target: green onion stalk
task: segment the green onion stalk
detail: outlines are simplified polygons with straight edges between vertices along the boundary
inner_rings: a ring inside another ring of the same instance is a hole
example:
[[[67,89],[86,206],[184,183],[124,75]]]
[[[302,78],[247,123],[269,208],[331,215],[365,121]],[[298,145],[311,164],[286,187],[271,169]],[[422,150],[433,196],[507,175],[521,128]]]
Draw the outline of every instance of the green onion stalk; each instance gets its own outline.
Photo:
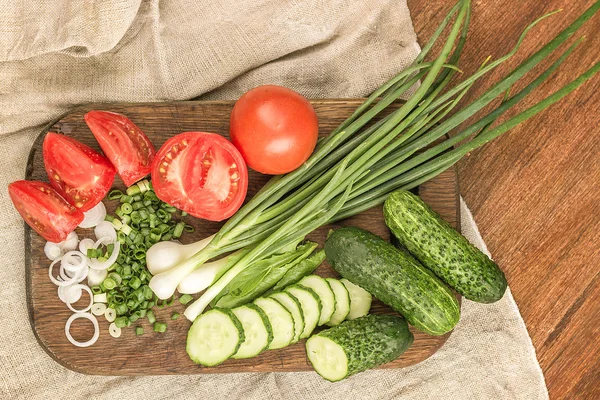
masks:
[[[528,32],[541,21],[554,13],[543,16],[528,26],[509,53],[493,62],[486,60],[476,72],[451,88],[450,84],[461,71],[457,65],[466,42],[471,10],[470,0],[460,0],[449,12],[413,64],[376,90],[350,117],[318,144],[312,156],[298,169],[288,174],[274,177],[222,227],[207,246],[171,270],[155,275],[149,285],[159,298],[170,298],[183,278],[212,258],[244,247],[250,250],[217,280],[185,312],[187,319],[194,320],[236,275],[256,261],[293,248],[309,233],[321,226],[359,213],[382,203],[393,190],[413,188],[447,170],[465,155],[515,127],[559,101],[600,71],[600,62],[567,85],[541,101],[494,127],[497,118],[516,105],[554,73],[581,41],[575,41],[556,61],[516,94],[510,95],[511,87],[551,54],[600,9],[600,0],[594,4],[562,32],[517,67],[477,99],[457,110],[463,99],[475,83],[511,58],[518,50]],[[458,128],[501,95],[503,100],[498,106],[466,127]],[[434,61],[424,61],[446,30],[448,35]],[[400,105],[398,100],[412,90],[420,80],[420,85],[408,99]]]

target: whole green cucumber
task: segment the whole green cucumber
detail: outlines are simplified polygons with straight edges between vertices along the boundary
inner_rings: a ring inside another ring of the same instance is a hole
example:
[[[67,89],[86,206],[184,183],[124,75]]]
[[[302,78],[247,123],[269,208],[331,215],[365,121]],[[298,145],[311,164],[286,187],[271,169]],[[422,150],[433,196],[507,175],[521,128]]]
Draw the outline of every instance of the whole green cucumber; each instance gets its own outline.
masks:
[[[368,315],[350,321],[346,321],[335,327],[322,331],[308,339],[306,343],[307,356],[316,372],[324,378],[331,381],[338,381],[351,375],[395,360],[410,347],[414,339],[405,320],[398,316],[390,315]]]
[[[417,196],[407,191],[401,190],[392,193],[385,202],[384,209],[385,220],[392,233],[404,247],[439,278],[466,298],[473,301],[484,303],[491,303],[501,299],[507,287],[507,282],[504,274],[494,262],[486,255],[474,246],[463,236],[454,229]]]
[[[379,237],[367,231],[352,227],[345,227],[332,232],[327,239],[324,247],[327,259],[333,268],[345,278],[364,289],[404,316],[411,325],[431,335],[442,335],[453,329],[460,317],[460,309],[457,299],[448,287],[410,255],[399,250]]]

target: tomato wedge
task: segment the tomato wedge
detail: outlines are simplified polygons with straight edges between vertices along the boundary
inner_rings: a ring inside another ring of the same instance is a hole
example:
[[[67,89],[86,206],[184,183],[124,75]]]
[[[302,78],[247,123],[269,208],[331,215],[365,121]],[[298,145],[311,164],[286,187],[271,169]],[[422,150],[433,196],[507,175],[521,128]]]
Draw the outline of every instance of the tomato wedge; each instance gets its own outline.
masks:
[[[90,111],[84,117],[87,124],[105,154],[115,167],[126,186],[130,186],[151,173],[152,160],[157,152],[149,139],[138,126],[125,116],[117,113],[101,111]]]
[[[45,168],[50,180],[51,185],[70,203],[83,212],[87,211],[99,203],[105,196],[113,183],[116,171],[108,159],[91,148],[73,139],[60,134],[49,132],[44,139],[43,148],[43,155]]]
[[[46,240],[57,243],[65,240],[69,233],[73,231],[82,221],[84,217],[82,212],[70,204],[53,188],[47,183],[36,181],[28,181],[22,180],[11,183],[8,188],[9,195],[15,207],[26,223]]]
[[[201,132],[185,132],[171,138],[159,149],[152,166],[152,182],[154,190],[159,199],[196,217],[214,221],[221,221],[233,215],[241,206],[246,196],[248,181],[247,168],[239,151],[226,139],[218,134]]]

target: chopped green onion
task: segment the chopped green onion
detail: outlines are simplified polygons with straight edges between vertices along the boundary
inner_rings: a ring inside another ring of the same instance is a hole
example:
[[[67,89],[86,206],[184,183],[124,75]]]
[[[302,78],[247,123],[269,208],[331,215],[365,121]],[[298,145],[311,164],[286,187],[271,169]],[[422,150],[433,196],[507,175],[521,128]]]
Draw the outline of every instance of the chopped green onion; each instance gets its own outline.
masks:
[[[142,200],[142,196],[138,194],[136,195],[134,195],[133,198],[134,202],[138,202]]]
[[[113,226],[118,232],[120,230],[123,224],[121,221],[115,218],[111,221]]]
[[[185,226],[185,230],[186,232],[190,232],[190,233],[195,231],[195,228],[193,226],[186,224]]]
[[[116,189],[115,190],[111,190],[108,195],[108,199],[110,200],[114,200],[119,199],[123,196],[123,194],[120,190]]]
[[[163,333],[166,331],[167,327],[167,325],[163,323],[161,323],[155,322],[153,328],[155,332]]]
[[[188,294],[184,294],[179,298],[179,302],[184,305],[187,305],[191,300],[192,302],[193,298],[192,296]]]
[[[128,308],[125,304],[121,303],[122,304],[115,304],[114,307],[110,307],[113,308],[114,308],[117,314],[118,315],[122,315],[127,313],[128,312]]]
[[[88,248],[86,254],[87,258],[93,259],[98,258],[101,253],[101,251],[97,249],[92,248]]]
[[[164,234],[161,238],[164,242],[165,241],[171,240],[172,236],[170,233],[168,233]]]
[[[111,278],[107,277],[102,283],[105,289],[110,290],[116,287],[117,283]]]
[[[149,323],[152,324],[153,324],[157,321],[156,320],[155,316],[152,310],[149,310],[146,315],[147,318]]]
[[[108,274],[108,278],[110,278],[117,284],[115,285],[120,285],[122,281],[122,279],[120,275],[115,272],[110,272],[112,273]]]
[[[121,317],[117,317],[114,322],[115,324],[118,328],[122,328],[130,325],[131,322],[130,321],[128,317],[122,316]]]
[[[180,222],[176,224],[172,234],[173,238],[179,238],[182,234],[184,230],[185,224],[186,223],[181,222]]]
[[[127,195],[132,196],[139,194],[141,191],[138,185],[135,184],[131,186],[126,190]]]
[[[136,335],[143,335],[144,331],[144,328],[140,326],[136,327],[135,331]]]
[[[130,235],[132,231],[130,227],[126,224],[123,224],[122,229],[121,227],[121,232],[122,232],[126,235]]]
[[[103,292],[101,288],[98,286],[92,286],[91,289],[93,294],[96,295],[101,294]]]
[[[179,318],[180,314],[177,312],[173,312],[171,316],[171,320],[176,320]]]
[[[181,217],[185,217],[189,214],[187,212],[183,211],[181,213]]]
[[[130,279],[129,284],[129,286],[134,289],[135,289],[139,288],[141,284],[141,280],[138,277],[134,276]]]
[[[124,214],[131,214],[133,210],[133,206],[132,205],[128,203],[125,203],[121,205],[121,209],[123,213]]]
[[[126,204],[131,204],[133,201],[133,197],[128,195],[124,195],[120,198],[120,202]]]
[[[144,207],[144,205],[142,201],[137,201],[131,206],[133,206],[133,210],[138,210]]]

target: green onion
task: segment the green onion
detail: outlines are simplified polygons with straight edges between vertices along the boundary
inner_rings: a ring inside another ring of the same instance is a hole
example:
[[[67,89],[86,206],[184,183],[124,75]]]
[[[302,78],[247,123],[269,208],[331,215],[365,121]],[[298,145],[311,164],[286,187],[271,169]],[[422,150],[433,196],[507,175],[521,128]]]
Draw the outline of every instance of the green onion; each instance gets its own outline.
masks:
[[[185,217],[189,214],[187,212],[183,211],[181,213],[181,217]]]
[[[128,306],[122,303],[121,304],[117,304],[113,307],[118,315],[122,315],[127,313],[128,311]]]
[[[134,289],[135,289],[139,288],[141,284],[141,280],[138,277],[134,276],[130,279],[129,284],[129,286]]]
[[[152,324],[154,324],[156,321],[155,315],[154,315],[153,311],[149,310],[146,315],[147,318],[149,323]]]
[[[177,312],[173,312],[171,316],[171,320],[176,320],[179,318],[180,314]]]
[[[125,215],[130,214],[132,213],[133,209],[132,205],[128,203],[125,203],[121,205],[121,210]]]
[[[183,294],[180,298],[179,296],[179,301],[181,304],[186,305],[191,301],[193,300],[193,297],[191,295],[187,294]]]
[[[163,333],[166,331],[167,327],[167,325],[163,323],[161,323],[155,322],[153,328],[155,332]]]
[[[124,204],[131,204],[133,201],[133,197],[128,195],[124,195],[120,197],[120,202]]]
[[[172,235],[173,238],[179,238],[182,234],[184,230],[185,224],[186,223],[180,222],[175,225]]]
[[[98,286],[92,286],[91,289],[93,294],[99,294],[103,293],[103,290]]]
[[[123,196],[123,194],[120,190],[114,189],[116,190],[111,190],[108,195],[108,199],[110,200],[114,200],[119,199]]]
[[[97,249],[92,248],[88,248],[86,254],[88,258],[98,258],[100,254],[101,256],[101,251]]]
[[[578,30],[586,21],[600,9],[600,1],[595,3],[564,31],[471,103],[456,111],[464,96],[478,80],[507,61],[516,53],[528,31],[548,14],[535,21],[528,27],[508,54],[490,63],[486,62],[471,76],[450,88],[464,46],[470,18],[470,0],[461,0],[456,4],[412,66],[403,71],[375,92],[343,123],[318,145],[315,151],[302,167],[286,175],[274,177],[248,202],[228,220],[205,248],[173,269],[156,275],[150,280],[150,287],[163,298],[171,296],[181,278],[215,256],[246,247],[250,249],[237,263],[215,282],[185,313],[192,321],[231,280],[255,261],[266,258],[301,240],[309,233],[323,224],[356,214],[366,209],[382,203],[390,192],[399,188],[413,188],[449,168],[465,155],[530,118],[561,99],[600,71],[600,63],[595,65],[568,85],[495,127],[491,125],[550,76],[576,45],[566,50],[556,62],[516,95],[508,96],[496,107],[440,143],[434,144],[505,93]],[[422,83],[405,103],[371,126],[367,126],[420,79]],[[422,62],[432,48],[440,48],[439,54],[432,62]],[[450,30],[444,43],[435,43],[447,26]],[[161,229],[163,241],[175,235],[175,228],[171,234]],[[164,207],[157,211],[158,218],[164,221]]]
[[[141,193],[141,191],[138,185],[131,185],[133,186],[128,187],[126,191],[127,195],[132,196],[134,196]]]
[[[131,322],[130,321],[128,317],[123,316],[121,317],[117,317],[114,321],[115,325],[119,328],[122,328],[130,325]]]
[[[139,326],[137,327],[136,327],[135,331],[136,335],[143,335],[144,331],[143,327]]]
[[[106,290],[110,290],[116,287],[117,285],[117,284],[112,278],[108,277],[106,277],[102,284]]]

